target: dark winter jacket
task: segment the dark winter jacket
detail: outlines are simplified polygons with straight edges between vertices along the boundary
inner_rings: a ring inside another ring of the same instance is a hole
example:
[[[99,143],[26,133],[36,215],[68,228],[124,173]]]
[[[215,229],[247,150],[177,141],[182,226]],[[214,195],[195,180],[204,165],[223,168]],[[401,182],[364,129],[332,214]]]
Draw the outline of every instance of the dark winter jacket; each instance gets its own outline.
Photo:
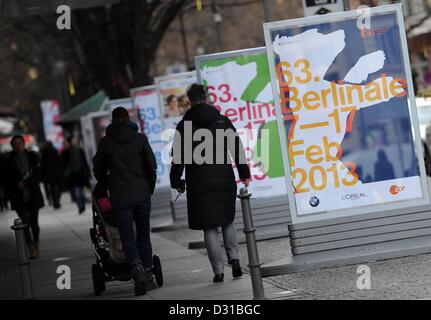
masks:
[[[55,148],[51,146],[52,147],[46,147],[41,153],[41,160],[42,182],[48,182],[61,183],[63,179],[62,166],[62,160],[59,153]]]
[[[24,202],[24,191],[19,188],[19,182],[23,181],[26,188],[26,191],[29,196],[28,202],[31,203],[32,207],[36,209],[41,209],[44,205],[43,196],[39,185],[41,177],[41,173],[39,160],[39,156],[33,152],[25,150],[25,152],[28,158],[28,165],[29,169],[26,175],[23,175],[16,164],[15,159],[16,156],[14,152],[9,153],[4,161],[5,185],[6,196],[10,199],[12,210],[15,210],[21,207]]]
[[[86,159],[83,149],[78,147],[73,148],[78,148],[79,156],[81,164],[81,168],[77,171],[72,171],[71,148],[73,147],[70,147],[62,152],[62,164],[64,176],[64,180],[66,184],[70,187],[80,187],[89,186],[90,172],[89,166]]]
[[[106,136],[102,138],[99,144],[97,152],[93,159],[93,173],[99,183],[110,186],[112,202],[123,203],[128,203],[142,201],[148,199],[154,191],[157,176],[156,174],[157,166],[154,154],[145,135],[137,132],[133,127],[126,125],[120,126],[109,126],[106,131]]]
[[[181,177],[185,166],[186,187],[187,191],[188,220],[189,228],[197,230],[211,229],[229,224],[234,220],[237,188],[230,154],[235,156],[235,164],[241,179],[246,179],[250,177],[250,172],[245,160],[245,154],[243,146],[234,126],[229,119],[212,106],[204,104],[199,104],[193,106],[184,116],[182,120],[178,123],[172,151],[173,155],[173,161],[170,174],[171,187],[175,189],[181,187]],[[185,126],[187,122],[192,125],[193,134],[199,129],[208,129],[211,133],[213,142],[212,146],[213,156],[212,163],[206,160],[202,163],[197,163],[195,159],[187,159],[187,155],[192,155],[203,139],[199,141],[189,141],[193,138],[185,134]],[[235,144],[223,143],[216,145],[216,129],[232,133],[231,137]],[[188,142],[192,144],[193,152],[187,149]],[[218,160],[223,159],[221,164]]]

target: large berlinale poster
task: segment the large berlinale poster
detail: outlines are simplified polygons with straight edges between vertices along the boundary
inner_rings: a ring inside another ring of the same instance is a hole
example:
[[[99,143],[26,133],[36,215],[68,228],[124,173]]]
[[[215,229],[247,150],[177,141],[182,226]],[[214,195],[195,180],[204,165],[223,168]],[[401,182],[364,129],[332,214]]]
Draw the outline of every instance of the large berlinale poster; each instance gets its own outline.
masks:
[[[80,117],[80,120],[82,136],[82,137],[86,158],[91,168],[92,166],[92,159],[96,152],[94,144],[94,142],[93,135],[94,137],[92,122],[91,123],[91,118],[87,115]]]
[[[293,220],[308,216],[307,221],[331,217],[425,204],[429,202],[412,84],[401,7],[396,5],[372,9],[367,17],[355,12],[337,13],[324,16],[299,19],[265,24],[265,35],[274,93],[278,109],[278,121],[286,167],[288,188],[295,205]]]
[[[52,142],[55,148],[60,151],[63,150],[63,142],[64,138],[63,131],[61,126],[54,124],[59,120],[60,114],[59,105],[57,100],[45,100],[40,103],[40,106],[42,111],[44,132],[45,134],[45,139]]]
[[[146,87],[131,89],[131,94],[139,125],[143,133],[146,135],[157,160],[157,182],[156,187],[165,187],[170,185],[168,167],[162,160],[162,152],[164,145],[164,143],[161,138],[162,130],[162,125],[157,92],[154,86],[148,86]]]
[[[211,103],[224,115],[228,117],[236,128],[245,148],[247,161],[251,172],[251,183],[249,189],[255,197],[269,197],[287,194],[286,188],[278,134],[277,129],[275,107],[273,103],[273,96],[271,88],[271,81],[265,47],[252,49],[200,56],[195,58],[199,82],[207,86]],[[239,178],[236,183],[240,183]]]

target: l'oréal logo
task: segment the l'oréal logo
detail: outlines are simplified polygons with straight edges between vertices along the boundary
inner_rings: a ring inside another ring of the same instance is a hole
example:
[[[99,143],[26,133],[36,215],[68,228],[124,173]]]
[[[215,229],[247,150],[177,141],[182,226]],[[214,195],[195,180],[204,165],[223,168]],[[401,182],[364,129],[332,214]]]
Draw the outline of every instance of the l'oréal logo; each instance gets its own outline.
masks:
[[[357,200],[362,198],[367,197],[366,193],[362,193],[364,192],[360,193],[356,193],[343,195],[341,198],[343,199],[341,200]]]

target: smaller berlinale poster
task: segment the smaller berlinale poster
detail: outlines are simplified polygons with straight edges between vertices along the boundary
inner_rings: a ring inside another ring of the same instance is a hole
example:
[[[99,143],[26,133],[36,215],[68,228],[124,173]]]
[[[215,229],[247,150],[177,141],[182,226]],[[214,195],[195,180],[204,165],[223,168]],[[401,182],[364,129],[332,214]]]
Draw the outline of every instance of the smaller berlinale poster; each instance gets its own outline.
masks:
[[[276,120],[276,115],[273,96],[271,88],[271,81],[265,47],[195,57],[199,81],[207,86],[211,103],[224,115],[228,117],[237,130],[245,148],[247,163],[251,172],[251,183],[249,189],[255,197],[272,197],[287,194]],[[240,183],[239,177],[236,183]]]
[[[130,90],[139,125],[142,131],[147,137],[156,158],[157,164],[157,181],[156,188],[161,187],[166,187],[170,185],[168,167],[162,160],[162,152],[164,145],[161,137],[162,133],[162,122],[160,112],[157,92],[154,86],[150,86],[146,87],[138,88]]]
[[[46,141],[52,142],[54,146],[57,150],[62,151],[64,146],[63,145],[64,137],[62,127],[56,124],[60,117],[59,105],[57,100],[51,99],[53,100],[45,100],[40,103],[41,111],[42,111],[43,123],[44,132]]]

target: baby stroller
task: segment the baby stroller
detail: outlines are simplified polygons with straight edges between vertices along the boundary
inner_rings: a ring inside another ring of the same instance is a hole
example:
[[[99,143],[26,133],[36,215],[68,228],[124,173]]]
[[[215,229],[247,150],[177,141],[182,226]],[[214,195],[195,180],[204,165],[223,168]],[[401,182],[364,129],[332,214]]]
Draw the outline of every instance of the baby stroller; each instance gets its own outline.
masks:
[[[115,225],[111,204],[109,200],[109,192],[108,188],[104,188],[97,184],[92,195],[92,209],[93,227],[89,229],[94,252],[96,257],[96,264],[93,264],[91,269],[94,292],[97,297],[106,289],[105,283],[111,281],[130,281],[132,278],[129,265],[126,261],[122,248],[118,230]],[[163,278],[160,260],[158,256],[154,254],[153,259],[153,274],[159,288],[163,285]]]

